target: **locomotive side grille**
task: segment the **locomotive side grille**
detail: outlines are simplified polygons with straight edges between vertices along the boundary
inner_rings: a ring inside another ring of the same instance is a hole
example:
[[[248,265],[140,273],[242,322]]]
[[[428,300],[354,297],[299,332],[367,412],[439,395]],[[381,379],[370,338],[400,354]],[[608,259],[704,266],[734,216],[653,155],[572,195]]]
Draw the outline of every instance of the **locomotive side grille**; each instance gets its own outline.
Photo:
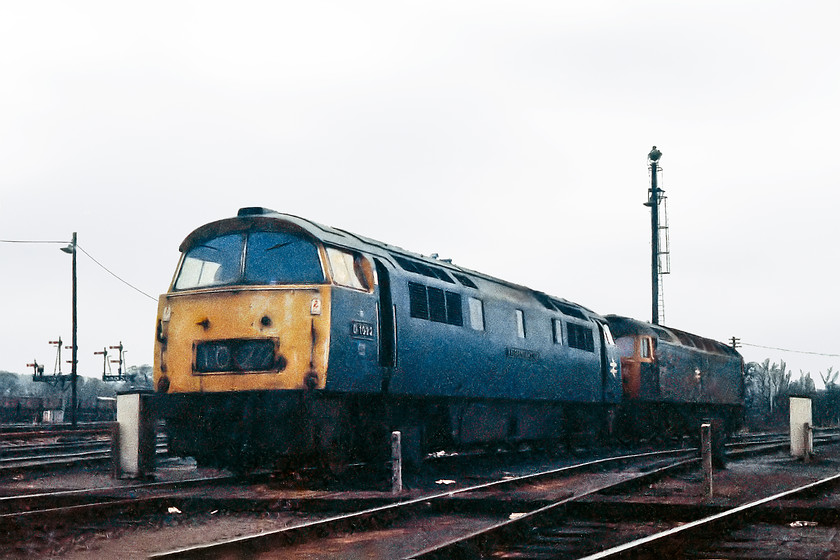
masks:
[[[446,322],[458,326],[463,326],[462,299],[460,294],[453,292],[446,292],[446,307],[447,313]]]
[[[429,313],[431,320],[437,322],[446,322],[447,315],[446,312],[446,302],[443,289],[428,287]]]
[[[594,339],[592,329],[584,326],[569,322],[567,323],[569,344],[570,347],[592,352],[594,352]]]
[[[429,319],[429,308],[426,293],[426,287],[420,284],[409,282],[408,286],[409,290],[410,316],[423,319]]]
[[[445,291],[439,288],[427,286],[412,282],[408,282],[410,316],[431,321],[459,326],[463,326],[463,320],[462,299],[461,295],[455,292]]]

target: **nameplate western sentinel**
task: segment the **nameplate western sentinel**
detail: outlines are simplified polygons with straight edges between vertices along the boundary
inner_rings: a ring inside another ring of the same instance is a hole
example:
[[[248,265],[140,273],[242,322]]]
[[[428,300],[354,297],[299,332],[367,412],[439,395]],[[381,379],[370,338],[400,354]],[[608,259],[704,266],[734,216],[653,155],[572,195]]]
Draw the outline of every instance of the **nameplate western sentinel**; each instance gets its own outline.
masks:
[[[539,352],[532,351],[523,349],[507,347],[506,350],[506,357],[520,359],[530,361],[539,361]]]

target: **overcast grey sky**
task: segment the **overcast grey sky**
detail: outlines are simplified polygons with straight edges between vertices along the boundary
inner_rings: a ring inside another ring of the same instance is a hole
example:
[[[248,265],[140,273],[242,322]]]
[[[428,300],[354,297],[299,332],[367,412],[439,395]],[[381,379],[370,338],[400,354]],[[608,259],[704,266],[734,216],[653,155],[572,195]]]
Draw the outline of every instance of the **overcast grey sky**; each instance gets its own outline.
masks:
[[[840,3],[833,1],[666,1],[182,2],[4,2],[0,10],[0,240],[67,240],[77,230],[80,247],[116,274],[153,297],[166,291],[178,258],[177,246],[193,228],[232,215],[242,206],[265,206],[373,237],[579,302],[597,311],[650,319],[648,174],[646,156],[654,143],[662,150],[663,186],[668,197],[672,272],[664,285],[666,324],[723,341],[735,335],[748,344],[838,355],[837,255],[840,101]],[[70,339],[70,258],[54,245],[0,243],[0,370],[22,372],[33,358],[53,369],[52,338]],[[129,366],[151,363],[156,303],[120,282],[79,253],[79,372],[101,375],[101,359],[92,352],[123,341]],[[784,359],[795,374],[840,367],[840,358],[746,348],[746,360]]]

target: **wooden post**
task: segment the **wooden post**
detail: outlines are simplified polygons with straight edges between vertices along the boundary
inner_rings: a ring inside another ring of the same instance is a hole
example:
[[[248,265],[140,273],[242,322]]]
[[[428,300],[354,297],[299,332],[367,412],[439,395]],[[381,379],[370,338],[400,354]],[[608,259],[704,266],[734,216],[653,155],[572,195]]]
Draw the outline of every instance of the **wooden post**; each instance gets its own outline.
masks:
[[[122,474],[121,471],[120,444],[120,440],[119,423],[115,423],[111,431],[111,450],[112,472],[112,477],[116,479],[120,478]]]
[[[704,486],[706,499],[713,497],[713,480],[712,457],[712,444],[711,423],[705,423],[701,425],[701,453],[704,476]]]
[[[805,463],[809,462],[812,456],[813,452],[812,427],[809,422],[804,423],[803,435],[804,439],[803,450],[803,459]]]
[[[401,493],[403,488],[402,481],[402,464],[401,441],[401,434],[398,430],[391,433],[391,473],[392,493],[397,494]]]

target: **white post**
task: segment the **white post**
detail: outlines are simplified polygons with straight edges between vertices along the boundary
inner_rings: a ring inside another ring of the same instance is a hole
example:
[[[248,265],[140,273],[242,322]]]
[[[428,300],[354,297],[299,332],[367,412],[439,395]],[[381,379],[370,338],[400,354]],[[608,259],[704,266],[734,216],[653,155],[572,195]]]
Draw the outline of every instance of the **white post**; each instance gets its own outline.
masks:
[[[152,474],[155,467],[155,434],[154,421],[148,401],[149,394],[138,392],[117,394],[117,417],[118,431],[115,438],[118,452],[115,466],[116,476],[120,478],[143,478]]]
[[[402,481],[402,467],[401,444],[401,434],[398,430],[391,433],[391,473],[392,493],[397,494],[401,493],[403,488]]]
[[[806,397],[790,397],[790,421],[791,455],[793,456],[806,458],[813,450],[810,434],[810,427],[812,424],[812,406],[811,399]]]
[[[704,476],[704,484],[705,496],[710,499],[713,495],[713,475],[711,431],[712,427],[710,423],[705,423],[701,425],[701,453]]]

